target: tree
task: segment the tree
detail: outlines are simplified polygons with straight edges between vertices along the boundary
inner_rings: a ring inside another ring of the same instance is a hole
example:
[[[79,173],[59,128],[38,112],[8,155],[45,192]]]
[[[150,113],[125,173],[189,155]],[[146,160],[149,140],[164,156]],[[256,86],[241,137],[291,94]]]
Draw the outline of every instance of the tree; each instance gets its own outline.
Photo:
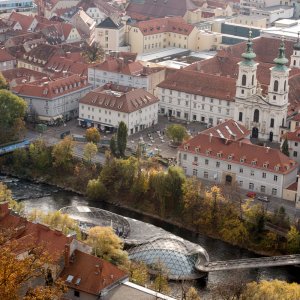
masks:
[[[105,186],[101,180],[99,179],[90,179],[88,183],[86,193],[88,198],[92,200],[107,200],[108,196],[108,192]]]
[[[9,85],[4,77],[2,73],[0,73],[0,89],[4,89],[9,90]]]
[[[62,141],[55,145],[54,146],[52,151],[53,163],[55,167],[64,169],[66,170],[70,168],[73,159],[73,155],[74,143],[71,137],[67,136]]]
[[[9,91],[5,90],[0,90],[0,129],[1,127],[0,134],[0,145],[14,140],[18,138],[24,129],[24,121],[23,121],[26,111],[27,105],[25,101],[21,98],[13,94]]]
[[[67,290],[65,284],[60,281],[57,282],[44,280],[44,284],[47,286],[39,285],[31,288],[32,283],[38,278],[40,279],[45,278],[47,273],[46,266],[51,264],[52,261],[49,255],[43,247],[32,244],[22,242],[22,244],[17,240],[13,239],[13,231],[1,230],[0,235],[0,299],[11,300],[23,299],[24,300],[45,300],[60,299]],[[16,252],[15,249],[22,249],[23,253],[27,253],[20,258],[20,253]],[[25,295],[23,298],[20,294],[21,289]]]
[[[168,125],[166,133],[168,137],[173,140],[174,144],[178,144],[177,145],[182,143],[184,139],[188,136],[187,133],[186,128],[183,126],[178,124],[174,124],[169,126]]]
[[[125,156],[125,152],[127,144],[127,142],[128,130],[126,125],[122,120],[119,124],[119,125],[117,133],[117,146],[120,156],[123,157]]]
[[[187,293],[186,294],[186,298],[184,299],[189,300],[200,300],[200,297],[197,291],[194,287],[190,287]]]
[[[39,170],[47,171],[48,167],[50,167],[52,163],[51,150],[50,148],[46,146],[45,142],[41,139],[39,139],[31,143],[29,147],[29,151],[30,159],[35,168]]]
[[[224,240],[229,242],[233,244],[233,245],[237,245],[241,246],[246,245],[249,239],[249,234],[247,229],[242,221],[237,218],[236,219],[232,219],[226,220],[221,231],[221,235]]]
[[[164,266],[161,262],[158,262],[158,263],[154,265],[154,271],[156,275],[153,283],[151,287],[153,289],[157,292],[162,293],[168,293],[170,289],[169,290],[168,282],[167,273]]]
[[[143,262],[130,261],[128,270],[130,275],[130,281],[139,285],[145,286],[145,285],[149,280],[149,271],[147,265]]]
[[[291,227],[287,235],[287,248],[289,253],[299,253],[300,251],[300,234],[298,230],[297,230],[295,226],[291,226]]]
[[[102,62],[105,56],[105,53],[102,47],[98,43],[94,42],[92,45],[88,45],[82,54],[82,55],[86,60],[89,63]]]
[[[24,208],[22,203],[19,203],[12,198],[12,194],[10,190],[7,187],[7,186],[0,182],[0,203],[7,202],[8,202],[9,208],[21,214],[23,212]]]
[[[286,137],[282,145],[281,150],[282,153],[289,157],[289,150],[288,141]]]
[[[117,154],[117,149],[116,138],[114,134],[111,138],[110,143],[110,150],[113,156],[116,156]]]
[[[242,300],[254,300],[258,299],[271,300],[296,300],[300,299],[300,285],[296,283],[288,283],[284,281],[276,280],[269,281],[263,280],[258,283],[254,282],[248,284],[247,287],[242,296]]]
[[[86,135],[85,133],[86,139],[88,142],[92,142],[95,143],[95,144],[100,142],[100,134],[97,128],[93,127],[86,129]]]
[[[116,265],[125,265],[128,260],[128,255],[126,251],[123,251],[123,243],[121,239],[116,235],[111,227],[103,227],[97,226],[90,229],[88,233],[88,238],[86,242],[93,248],[95,255]]]
[[[88,142],[84,147],[83,154],[84,158],[87,162],[91,163],[92,160],[96,155],[98,151],[97,145],[92,142]]]

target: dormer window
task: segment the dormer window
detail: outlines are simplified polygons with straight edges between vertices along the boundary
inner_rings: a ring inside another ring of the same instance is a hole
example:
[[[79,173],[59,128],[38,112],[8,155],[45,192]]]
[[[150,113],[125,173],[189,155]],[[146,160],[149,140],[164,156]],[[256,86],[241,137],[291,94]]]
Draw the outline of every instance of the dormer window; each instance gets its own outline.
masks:
[[[230,154],[229,156],[228,154],[228,159],[231,160],[233,156]]]
[[[211,153],[211,149],[207,149],[206,152],[207,155],[210,155]]]
[[[222,152],[218,152],[220,153],[217,153],[217,157],[220,158],[222,157]]]
[[[257,161],[256,160],[252,160],[251,165],[256,165],[257,163]]]
[[[263,166],[264,168],[268,168],[269,164],[268,162],[264,163]]]
[[[281,166],[276,165],[274,168],[275,171],[279,171],[280,167]]]
[[[185,145],[184,146],[184,150],[188,150],[189,149],[189,145],[187,144]]]
[[[199,153],[200,151],[199,147],[196,147],[195,150],[195,152]]]
[[[240,158],[240,162],[243,163],[245,162],[245,158]]]

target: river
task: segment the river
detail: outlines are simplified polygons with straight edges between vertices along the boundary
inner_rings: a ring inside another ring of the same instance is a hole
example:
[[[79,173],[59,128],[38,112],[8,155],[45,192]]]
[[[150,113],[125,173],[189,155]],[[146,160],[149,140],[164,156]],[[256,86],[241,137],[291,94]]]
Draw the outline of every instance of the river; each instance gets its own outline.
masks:
[[[65,206],[80,205],[84,205],[96,207],[108,210],[115,213],[149,223],[162,228],[174,234],[192,242],[201,245],[209,253],[210,261],[257,257],[256,255],[249,251],[232,246],[224,242],[210,238],[200,234],[196,234],[161,221],[140,214],[118,206],[100,202],[92,202],[83,197],[73,193],[44,184],[38,184],[23,180],[17,180],[13,178],[8,178],[0,177],[0,182],[4,181],[7,186],[11,189],[15,198],[20,199],[24,204],[26,212],[30,211],[34,209],[45,211],[50,211],[57,210]],[[248,281],[277,279],[300,283],[299,269],[294,267],[285,267],[261,268],[236,271],[219,271],[209,273],[207,281],[198,284],[198,289],[202,290],[205,295],[215,284],[225,282],[229,280],[235,280],[242,277]]]

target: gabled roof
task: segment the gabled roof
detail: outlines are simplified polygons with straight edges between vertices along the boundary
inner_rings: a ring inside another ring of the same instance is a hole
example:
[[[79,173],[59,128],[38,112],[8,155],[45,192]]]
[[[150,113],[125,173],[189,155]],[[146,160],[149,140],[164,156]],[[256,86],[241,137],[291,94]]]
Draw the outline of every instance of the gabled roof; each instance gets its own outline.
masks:
[[[4,49],[0,49],[0,62],[12,61],[16,59],[15,57],[14,57],[10,54]]]
[[[299,142],[300,142],[300,128],[298,128],[300,127],[296,128],[296,130],[292,132],[287,132],[285,136],[288,140]]]
[[[114,29],[118,29],[124,26],[122,25],[124,24],[118,23],[120,24],[115,23],[110,17],[106,17],[108,18],[104,19],[101,23],[96,26],[98,28],[103,28]]]
[[[298,165],[296,162],[285,155],[279,150],[252,144],[248,142],[227,140],[228,139],[200,133],[200,134],[180,146],[178,151],[191,153],[198,155],[215,158],[215,159],[227,161],[229,163],[233,163],[250,167],[265,170],[274,173],[283,174],[287,174],[296,169]]]
[[[111,110],[129,113],[136,111],[153,104],[159,102],[158,98],[141,88],[137,89],[132,88],[124,86],[109,84],[107,84],[102,87],[100,87],[90,92],[83,97],[79,102],[82,104],[109,109]]]
[[[90,255],[80,251],[76,249],[73,253],[69,266],[65,267],[61,274],[60,273],[60,278],[65,282],[67,286],[73,289],[94,295],[99,295],[101,291],[123,280],[127,280],[128,276],[125,272],[108,262],[95,256]]]
[[[15,12],[12,12],[9,17],[9,21],[14,21],[12,22],[19,23],[21,26],[23,31],[27,31],[32,23],[32,22],[34,19],[34,17]]]

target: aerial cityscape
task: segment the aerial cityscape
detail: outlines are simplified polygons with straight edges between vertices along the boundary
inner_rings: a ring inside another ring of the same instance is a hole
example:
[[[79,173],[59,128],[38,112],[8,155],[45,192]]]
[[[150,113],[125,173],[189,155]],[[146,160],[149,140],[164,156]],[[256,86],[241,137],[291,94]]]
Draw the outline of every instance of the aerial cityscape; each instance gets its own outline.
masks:
[[[266,300],[300,300],[300,0],[0,0],[0,300]]]

